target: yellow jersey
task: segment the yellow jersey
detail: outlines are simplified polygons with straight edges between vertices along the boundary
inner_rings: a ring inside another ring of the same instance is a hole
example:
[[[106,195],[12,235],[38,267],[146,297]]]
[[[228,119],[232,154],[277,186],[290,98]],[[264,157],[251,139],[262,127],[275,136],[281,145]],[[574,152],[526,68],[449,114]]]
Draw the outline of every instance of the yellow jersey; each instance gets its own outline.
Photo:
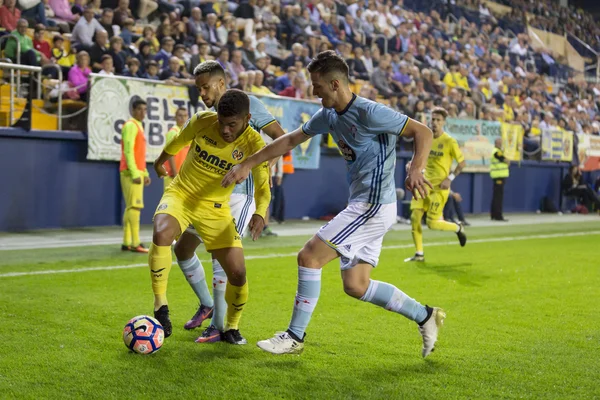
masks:
[[[455,139],[445,132],[437,138],[433,139],[432,145],[428,159],[425,172],[425,178],[430,181],[434,188],[435,189],[439,189],[440,184],[449,176],[453,160],[456,160],[457,163],[464,161],[464,157]]]
[[[173,181],[171,188],[181,194],[187,199],[211,201],[217,203],[225,203],[229,201],[234,185],[227,188],[221,186],[222,177],[235,165],[240,163],[263,148],[265,144],[259,133],[249,126],[234,142],[228,143],[223,140],[220,134],[217,113],[210,111],[198,113],[191,117],[178,135],[168,142],[164,148],[165,152],[171,155],[175,155],[185,146],[190,145],[189,152],[178,174]],[[269,174],[268,163],[266,162],[252,169],[255,185],[256,213],[264,218],[270,201]]]

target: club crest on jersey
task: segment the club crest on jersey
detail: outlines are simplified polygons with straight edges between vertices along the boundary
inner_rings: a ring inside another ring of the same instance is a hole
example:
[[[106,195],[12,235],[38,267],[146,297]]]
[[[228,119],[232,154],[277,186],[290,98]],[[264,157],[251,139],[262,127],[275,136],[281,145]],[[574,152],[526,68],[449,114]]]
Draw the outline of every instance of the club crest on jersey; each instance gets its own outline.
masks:
[[[166,209],[168,205],[164,203],[159,205],[157,210],[160,211],[164,210]]]
[[[443,149],[443,144],[439,144],[438,147],[438,149]]]
[[[237,161],[241,161],[243,159],[244,153],[241,151],[237,149],[234,149],[232,153],[232,158]]]
[[[356,155],[350,146],[348,146],[341,138],[337,143],[340,150],[344,159],[347,161],[352,162],[356,160]]]

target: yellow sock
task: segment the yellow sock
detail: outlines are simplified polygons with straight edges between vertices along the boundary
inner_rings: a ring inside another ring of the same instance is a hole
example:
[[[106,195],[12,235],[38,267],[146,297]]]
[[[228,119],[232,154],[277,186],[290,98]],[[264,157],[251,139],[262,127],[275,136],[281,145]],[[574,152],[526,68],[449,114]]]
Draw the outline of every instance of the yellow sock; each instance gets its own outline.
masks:
[[[172,263],[172,259],[171,246],[158,246],[152,243],[149,250],[149,263],[151,275],[153,293],[155,298],[154,305],[155,310],[157,310],[162,306],[167,304],[167,299],[166,297],[168,278]]]
[[[140,209],[131,208],[126,211],[125,216],[129,223],[130,228],[131,232],[131,247],[135,247],[139,246],[140,242],[139,232],[140,228]]]
[[[416,250],[416,253],[423,254],[423,242],[422,225],[421,223],[424,211],[420,209],[413,209],[411,214],[411,218],[412,234]]]
[[[239,322],[245,305],[248,298],[248,284],[246,280],[243,286],[234,286],[227,282],[225,294],[225,299],[227,303],[226,323],[225,330],[238,329]]]
[[[128,210],[126,209],[123,216],[123,240],[122,244],[126,246],[130,246],[131,244],[131,228],[128,216]]]
[[[459,226],[455,223],[448,222],[441,219],[437,220],[433,220],[427,219],[427,225],[430,229],[435,230],[445,231],[458,232]]]

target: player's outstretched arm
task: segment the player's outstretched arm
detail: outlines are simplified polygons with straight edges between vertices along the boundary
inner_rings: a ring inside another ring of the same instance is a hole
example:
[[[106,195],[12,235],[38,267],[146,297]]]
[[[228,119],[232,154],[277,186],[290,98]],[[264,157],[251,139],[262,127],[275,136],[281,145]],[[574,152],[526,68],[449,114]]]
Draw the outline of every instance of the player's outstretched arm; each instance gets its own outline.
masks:
[[[239,164],[234,166],[224,177],[221,184],[224,188],[230,186],[231,184],[240,183],[247,179],[252,169],[258,165],[264,162],[283,155],[301,143],[311,138],[303,132],[301,128],[296,130],[279,138]]]
[[[423,173],[430,151],[433,138],[433,133],[428,127],[413,119],[409,119],[403,132],[402,136],[414,139],[414,154],[405,182],[406,189],[412,192],[415,198],[423,198],[427,197],[428,187],[432,189],[431,183],[425,179]]]

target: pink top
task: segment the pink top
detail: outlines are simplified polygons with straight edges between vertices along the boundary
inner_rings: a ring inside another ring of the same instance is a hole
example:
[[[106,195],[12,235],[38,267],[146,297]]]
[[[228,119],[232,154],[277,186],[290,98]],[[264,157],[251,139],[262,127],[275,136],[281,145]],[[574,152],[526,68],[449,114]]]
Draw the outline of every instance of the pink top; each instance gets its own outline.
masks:
[[[62,19],[66,21],[75,21],[75,16],[71,11],[71,7],[68,0],[49,0],[49,4],[51,8],[54,12],[57,17]]]
[[[82,86],[77,89],[80,94],[84,94],[88,89],[86,84],[88,81],[89,76],[91,72],[90,68],[86,68],[83,72],[78,65],[74,65],[69,71],[68,76],[68,80],[71,85],[75,87]]]
[[[21,11],[15,7],[14,10],[14,15],[5,5],[0,8],[0,26],[5,28],[8,33],[16,29],[17,23],[21,16]]]

